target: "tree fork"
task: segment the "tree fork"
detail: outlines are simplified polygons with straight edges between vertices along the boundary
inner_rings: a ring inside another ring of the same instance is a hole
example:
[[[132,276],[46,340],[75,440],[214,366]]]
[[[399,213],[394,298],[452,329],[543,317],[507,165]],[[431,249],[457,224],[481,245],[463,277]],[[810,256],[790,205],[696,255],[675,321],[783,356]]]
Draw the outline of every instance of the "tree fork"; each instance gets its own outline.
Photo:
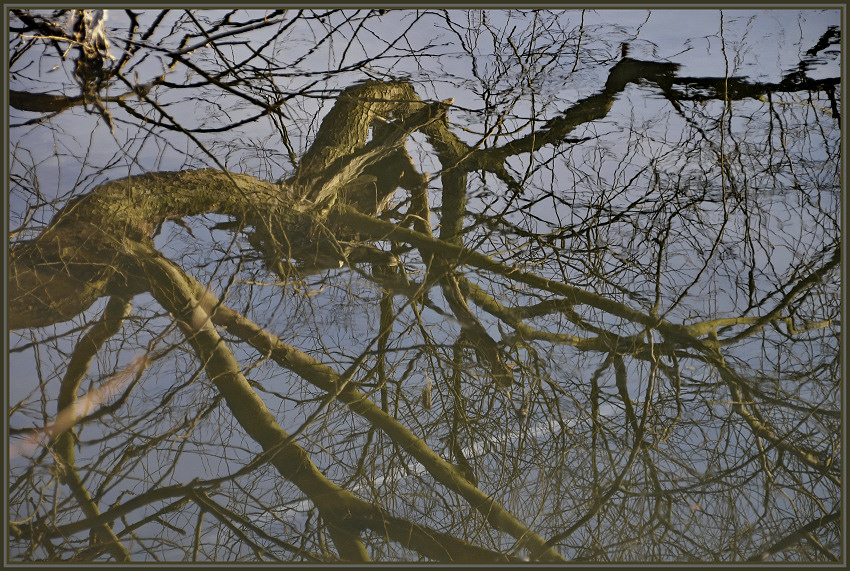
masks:
[[[234,417],[247,434],[272,455],[270,461],[282,476],[292,482],[307,495],[329,522],[333,539],[342,557],[362,561],[366,553],[356,533],[365,527],[386,535],[391,539],[434,559],[460,562],[487,561],[507,561],[507,556],[475,546],[446,534],[440,533],[389,515],[381,508],[362,500],[327,479],[310,459],[308,453],[283,430],[241,372],[241,367],[218,333],[209,316],[219,304],[200,284],[149,246],[138,243],[130,247],[128,265],[133,265],[137,278],[148,283],[155,299],[174,315],[181,329],[203,364],[206,374],[223,396]]]

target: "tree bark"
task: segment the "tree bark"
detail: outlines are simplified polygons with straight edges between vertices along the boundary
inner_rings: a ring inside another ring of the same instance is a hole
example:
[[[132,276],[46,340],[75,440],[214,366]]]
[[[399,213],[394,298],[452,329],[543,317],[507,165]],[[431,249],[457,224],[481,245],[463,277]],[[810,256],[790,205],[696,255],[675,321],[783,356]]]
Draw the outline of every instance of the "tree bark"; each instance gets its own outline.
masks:
[[[354,247],[340,251],[339,245],[357,239],[357,234],[338,227],[323,231],[323,215],[337,202],[349,204],[364,214],[377,215],[399,186],[419,189],[424,183],[403,146],[408,135],[444,117],[450,103],[425,104],[418,99],[409,84],[369,82],[342,92],[294,177],[277,185],[247,175],[211,170],[152,173],[105,183],[63,207],[37,239],[17,243],[10,250],[9,278],[10,328],[41,327],[68,320],[86,309],[101,296],[117,293],[137,293],[123,275],[117,258],[129,242],[151,237],[156,228],[168,220],[211,213],[233,216],[236,227],[254,227],[248,239],[264,254],[272,271],[282,257],[310,266],[327,257],[342,262]],[[366,142],[370,126],[375,125],[372,141]]]

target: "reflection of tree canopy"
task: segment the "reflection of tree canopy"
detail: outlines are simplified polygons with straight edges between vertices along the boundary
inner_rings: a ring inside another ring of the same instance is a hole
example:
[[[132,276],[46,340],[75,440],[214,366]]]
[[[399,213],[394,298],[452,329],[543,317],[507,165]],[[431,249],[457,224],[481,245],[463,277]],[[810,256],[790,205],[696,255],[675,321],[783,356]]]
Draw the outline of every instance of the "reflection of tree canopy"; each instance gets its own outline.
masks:
[[[103,23],[99,12],[12,10],[10,58],[12,122],[11,209],[8,292],[11,335],[11,558],[28,561],[445,560],[834,560],[840,557],[839,170],[839,78],[813,79],[812,66],[835,56],[839,28],[829,27],[778,82],[761,82],[735,74],[733,46],[720,31],[726,76],[684,77],[676,64],[630,56],[621,27],[584,26],[584,13],[435,12],[429,11],[124,12]]]

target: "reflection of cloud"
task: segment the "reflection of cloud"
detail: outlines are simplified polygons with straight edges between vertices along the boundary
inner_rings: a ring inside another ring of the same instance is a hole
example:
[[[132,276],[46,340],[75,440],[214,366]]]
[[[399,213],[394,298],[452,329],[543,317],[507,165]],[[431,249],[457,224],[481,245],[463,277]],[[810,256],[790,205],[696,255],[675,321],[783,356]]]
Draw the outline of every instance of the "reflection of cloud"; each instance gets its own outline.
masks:
[[[560,430],[561,424],[550,418],[530,423],[526,429],[518,430],[513,430],[501,435],[493,435],[489,438],[472,444],[462,450],[466,457],[483,454],[488,444],[504,444],[515,441],[522,436],[539,437],[557,434]],[[607,402],[599,406],[599,416],[604,417],[612,416],[619,412],[617,408]],[[590,423],[589,418],[583,417],[575,417],[568,420],[562,420],[565,427],[571,429],[582,423]]]
[[[80,420],[124,389],[145,367],[149,361],[147,355],[143,355],[133,360],[127,367],[87,394],[78,398],[70,405],[58,413],[53,423],[48,425],[43,428],[35,429],[18,441],[10,443],[9,454],[10,460],[23,456],[32,456],[39,448],[70,428]]]
[[[532,423],[524,430],[514,430],[498,435],[493,434],[488,438],[468,446],[462,449],[463,454],[468,458],[483,454],[489,444],[503,444],[516,440],[525,435],[535,437],[557,434],[560,430],[561,424],[550,418]],[[299,515],[303,517],[313,504],[309,499],[304,499],[286,507],[270,510],[258,516],[253,522],[258,525],[268,524],[278,518],[284,522],[295,523]],[[420,462],[412,462],[403,469],[399,468],[385,476],[378,476],[369,486],[363,485],[356,486],[350,489],[353,494],[363,490],[376,488],[385,484],[401,482],[413,476],[420,476],[427,473],[427,469]],[[605,417],[614,416],[619,410],[608,402],[599,406],[599,417]],[[581,416],[562,421],[564,426],[569,429],[583,423],[589,424],[590,418]]]

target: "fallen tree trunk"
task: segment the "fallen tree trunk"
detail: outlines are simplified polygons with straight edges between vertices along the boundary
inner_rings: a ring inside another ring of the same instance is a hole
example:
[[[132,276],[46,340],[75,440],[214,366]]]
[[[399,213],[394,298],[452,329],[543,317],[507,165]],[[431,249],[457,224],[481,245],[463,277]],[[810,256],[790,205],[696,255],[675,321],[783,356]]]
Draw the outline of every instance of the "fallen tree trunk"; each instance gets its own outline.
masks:
[[[264,256],[272,272],[283,257],[312,267],[327,257],[339,266],[351,251],[356,233],[324,226],[323,216],[332,205],[345,202],[364,214],[377,215],[399,186],[421,190],[428,180],[416,171],[404,145],[408,135],[445,116],[449,103],[423,104],[407,84],[368,82],[345,91],[325,122],[294,178],[276,184],[236,173],[212,170],[152,173],[109,182],[66,204],[37,239],[16,243],[10,250],[9,277],[10,328],[41,327],[65,321],[86,310],[95,300],[106,295],[139,293],[136,285],[126,280],[118,260],[130,242],[149,240],[166,220],[213,213],[232,216],[235,228],[248,229],[249,240]],[[367,142],[369,128],[377,122],[371,141]]]

